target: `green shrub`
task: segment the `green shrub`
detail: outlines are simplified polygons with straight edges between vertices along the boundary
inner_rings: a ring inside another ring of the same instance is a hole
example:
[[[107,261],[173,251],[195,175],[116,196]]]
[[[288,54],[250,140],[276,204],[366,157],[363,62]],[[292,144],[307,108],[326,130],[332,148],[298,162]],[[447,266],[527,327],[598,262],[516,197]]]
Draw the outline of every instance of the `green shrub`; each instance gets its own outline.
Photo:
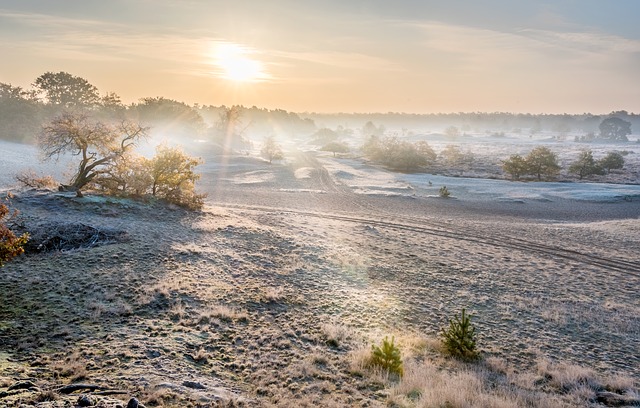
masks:
[[[450,195],[450,193],[446,186],[442,186],[439,190],[439,196],[444,198],[448,198]]]
[[[375,367],[379,367],[391,373],[401,376],[403,375],[403,369],[400,349],[394,344],[394,339],[393,336],[390,342],[386,336],[382,342],[381,346],[372,345],[371,356],[371,365]]]
[[[471,316],[467,315],[464,307],[461,312],[460,316],[455,315],[453,319],[449,320],[449,327],[441,329],[442,342],[447,352],[453,356],[467,361],[476,360],[480,355],[476,346],[475,329],[471,323]]]

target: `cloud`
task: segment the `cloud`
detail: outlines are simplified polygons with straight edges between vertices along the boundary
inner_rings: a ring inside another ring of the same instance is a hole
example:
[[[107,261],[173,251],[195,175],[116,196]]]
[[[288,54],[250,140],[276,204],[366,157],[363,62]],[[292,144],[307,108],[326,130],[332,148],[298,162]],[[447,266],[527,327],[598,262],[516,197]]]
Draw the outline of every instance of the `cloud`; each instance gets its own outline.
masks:
[[[578,69],[581,65],[585,67],[592,63],[597,63],[604,69],[608,67],[613,70],[617,67],[620,59],[636,56],[640,51],[640,41],[623,38],[616,35],[587,32],[566,32],[532,29],[525,29],[509,32],[432,22],[410,23],[422,34],[416,47],[420,47],[425,54],[434,53],[451,62],[450,69],[460,72],[481,72],[500,75],[516,69],[535,77],[538,72],[549,72],[549,68],[562,66],[567,68]]]
[[[161,33],[148,32],[144,29],[121,24],[87,19],[77,19],[33,13],[18,13],[0,10],[0,18],[22,27],[20,40],[22,50],[46,58],[119,63],[117,62],[141,63],[151,60],[173,66],[199,64],[203,59],[209,39],[168,31]],[[188,67],[184,73],[190,72]]]
[[[291,64],[298,62],[308,63],[322,65],[328,67],[343,69],[367,70],[384,71],[402,71],[402,67],[399,63],[380,57],[356,52],[332,51],[321,51],[317,52],[311,51],[294,52],[290,51],[279,51],[275,50],[268,53],[276,59],[287,61]]]
[[[640,40],[630,39],[610,34],[590,32],[557,32],[545,30],[528,29],[520,31],[523,36],[560,49],[570,51],[580,51],[590,53],[610,53],[614,52],[625,53],[640,53]]]

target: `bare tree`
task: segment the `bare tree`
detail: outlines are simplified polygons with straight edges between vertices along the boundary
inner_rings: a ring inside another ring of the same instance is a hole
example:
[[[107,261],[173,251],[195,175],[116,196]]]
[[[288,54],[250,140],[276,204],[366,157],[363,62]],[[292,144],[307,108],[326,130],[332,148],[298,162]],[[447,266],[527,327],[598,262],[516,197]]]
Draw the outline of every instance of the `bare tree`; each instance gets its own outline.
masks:
[[[98,176],[107,172],[110,167],[142,138],[146,136],[148,129],[132,122],[123,121],[116,125],[111,125],[91,120],[87,115],[83,114],[65,112],[43,127],[43,130],[39,136],[39,144],[45,160],[58,158],[62,155],[68,153],[79,157],[78,169],[69,184],[61,186],[62,190],[75,191],[78,197],[82,196],[81,189],[91,182]]]
[[[281,146],[276,142],[274,136],[268,136],[265,140],[263,146],[261,150],[261,156],[269,161],[270,165],[273,160],[280,160],[284,157]]]

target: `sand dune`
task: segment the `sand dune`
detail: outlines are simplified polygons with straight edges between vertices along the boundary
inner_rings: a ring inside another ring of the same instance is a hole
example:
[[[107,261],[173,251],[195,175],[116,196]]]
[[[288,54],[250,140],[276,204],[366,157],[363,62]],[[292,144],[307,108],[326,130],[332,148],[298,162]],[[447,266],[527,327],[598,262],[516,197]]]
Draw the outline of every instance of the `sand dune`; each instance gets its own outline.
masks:
[[[446,200],[419,193],[414,195],[359,194],[361,175],[379,170],[352,167],[300,152],[281,165],[240,159],[219,178],[214,162],[205,168],[201,188],[209,193],[206,211],[195,213],[122,199],[89,197],[79,199],[58,193],[18,192],[11,203],[21,211],[25,229],[50,228],[46,223],[89,226],[123,232],[111,243],[61,252],[28,254],[6,265],[0,276],[0,381],[1,403],[34,405],[47,391],[69,383],[89,383],[125,393],[107,396],[86,392],[95,402],[109,407],[134,396],[144,403],[183,406],[334,406],[382,406],[403,396],[400,385],[354,369],[357,353],[388,335],[397,336],[409,370],[433,368],[430,379],[471,369],[440,356],[433,340],[448,318],[464,307],[473,312],[485,361],[479,364],[492,375],[495,391],[515,387],[520,397],[499,396],[512,402],[503,406],[585,406],[595,394],[594,389],[583,390],[584,397],[554,387],[549,362],[582,367],[595,378],[615,377],[629,389],[636,387],[640,372],[640,312],[639,211],[636,201],[584,202],[565,197],[521,203],[464,199]],[[392,178],[370,184],[383,191],[409,190],[410,182]],[[33,381],[32,391],[7,392],[18,380]],[[488,400],[475,399],[470,406],[496,406]],[[53,407],[78,395],[40,404]],[[498,395],[488,387],[475,395]]]

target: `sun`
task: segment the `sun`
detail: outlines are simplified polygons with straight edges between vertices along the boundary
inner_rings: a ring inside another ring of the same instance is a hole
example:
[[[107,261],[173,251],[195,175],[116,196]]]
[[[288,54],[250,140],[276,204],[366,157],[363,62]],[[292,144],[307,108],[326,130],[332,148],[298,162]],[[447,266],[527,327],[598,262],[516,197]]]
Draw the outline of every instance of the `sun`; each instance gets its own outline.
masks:
[[[229,43],[216,44],[213,52],[214,64],[220,69],[222,78],[236,82],[256,82],[265,79],[266,75],[264,71],[263,63],[251,57],[252,51],[247,48],[237,44]]]

